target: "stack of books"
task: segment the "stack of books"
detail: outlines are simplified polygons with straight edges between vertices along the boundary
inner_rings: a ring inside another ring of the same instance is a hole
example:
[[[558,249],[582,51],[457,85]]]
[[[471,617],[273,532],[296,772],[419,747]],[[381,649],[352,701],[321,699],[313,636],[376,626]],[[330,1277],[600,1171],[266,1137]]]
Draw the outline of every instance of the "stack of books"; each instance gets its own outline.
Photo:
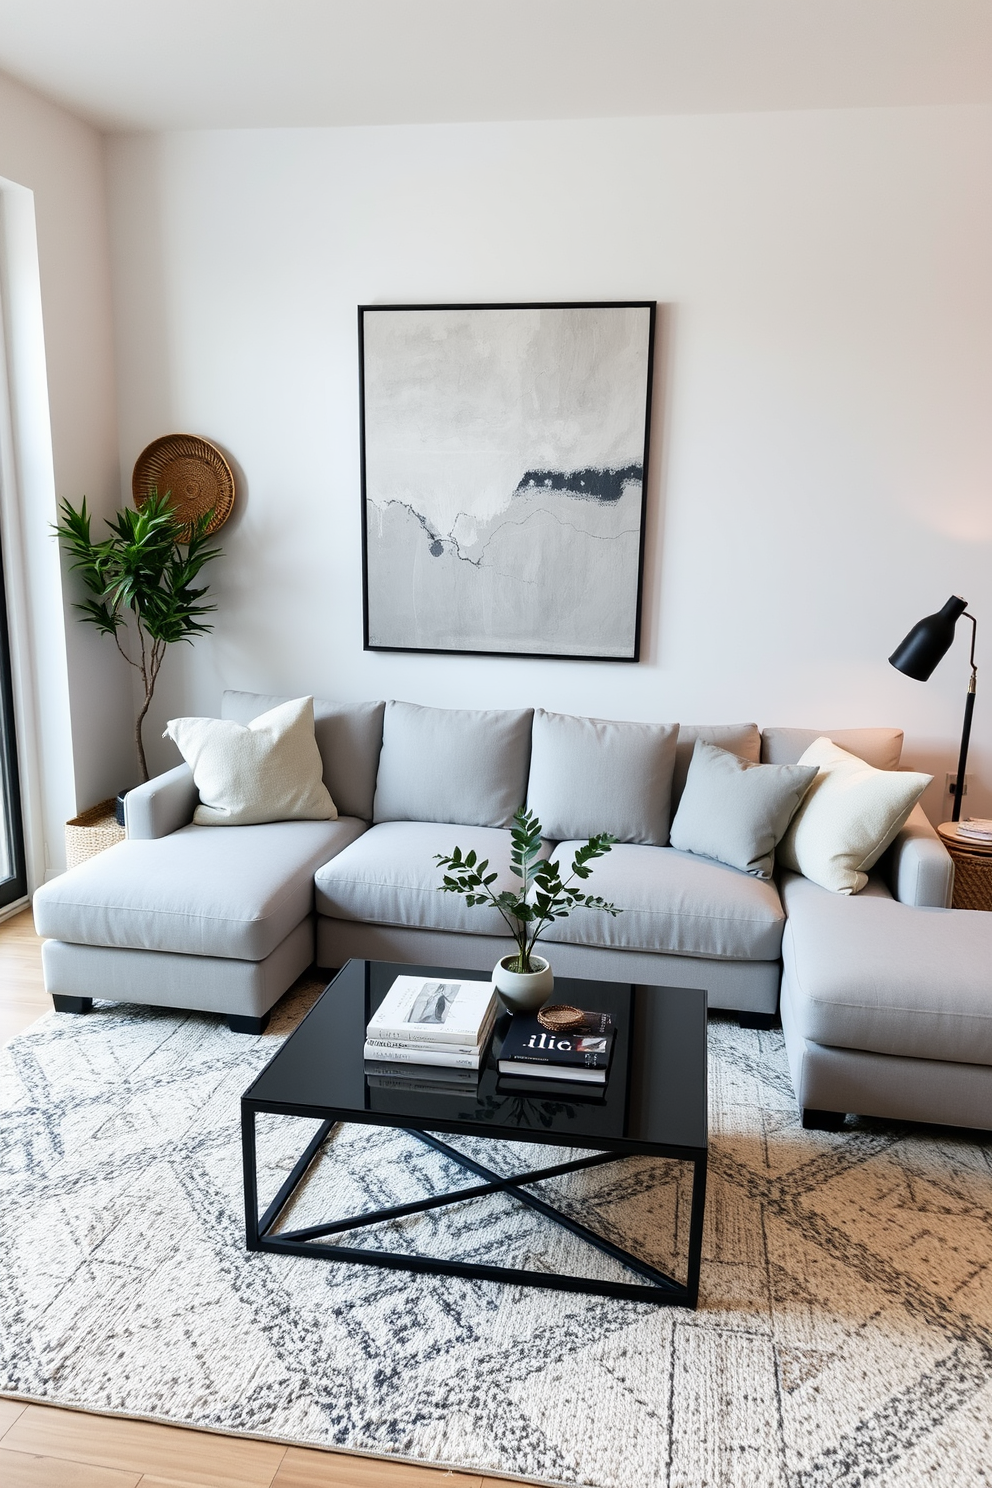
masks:
[[[566,1033],[546,1031],[535,1016],[514,1014],[499,1054],[498,1066],[499,1074],[549,1079],[605,1086],[616,1033],[612,1017],[609,1013],[584,1012],[582,1026]]]
[[[958,822],[957,827],[959,836],[970,839],[979,844],[992,847],[992,820],[986,819],[967,818]]]
[[[490,981],[450,980],[403,975],[397,977],[367,1026],[364,1053],[367,1077],[377,1081],[405,1076],[462,1085],[474,1082],[496,1017],[497,1002],[495,990]]]

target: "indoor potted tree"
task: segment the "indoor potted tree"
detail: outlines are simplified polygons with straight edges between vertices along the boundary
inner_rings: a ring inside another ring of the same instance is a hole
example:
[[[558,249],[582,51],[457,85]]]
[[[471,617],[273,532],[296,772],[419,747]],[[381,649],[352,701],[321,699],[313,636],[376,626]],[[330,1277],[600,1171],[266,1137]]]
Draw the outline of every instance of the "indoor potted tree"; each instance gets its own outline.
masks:
[[[553,992],[553,975],[548,961],[533,951],[538,939],[556,919],[566,918],[576,907],[596,909],[614,916],[621,912],[615,905],[581,890],[574,882],[590,878],[590,862],[608,853],[616,839],[608,833],[596,834],[575,852],[569,877],[563,881],[558,862],[541,857],[542,829],[537,817],[521,806],[515,814],[511,835],[510,871],[521,880],[520,891],[492,892],[499,873],[490,870],[489,859],[479,860],[473,850],[464,855],[457,846],[450,855],[435,855],[444,875],[439,891],[463,894],[468,906],[490,904],[499,911],[516,943],[516,952],[501,958],[493,972],[493,981],[505,1005],[513,1012],[538,1009]]]
[[[149,779],[141,728],[150,705],[166,649],[171,644],[209,631],[213,626],[202,618],[217,607],[203,601],[208,587],[193,587],[203,565],[220,555],[221,549],[208,547],[206,530],[214,513],[207,512],[189,522],[180,521],[170,505],[170,491],[161,496],[153,488],[140,509],[124,508],[106,523],[112,534],[101,541],[93,540],[85,496],[78,511],[65,499],[60,505],[63,520],[55,530],[92,598],[76,604],[83,620],[113,638],[124,660],[140,674],[144,695],[137,714],[134,734],[141,781]],[[121,638],[129,628],[130,614],[136,638],[137,658],[129,654]]]

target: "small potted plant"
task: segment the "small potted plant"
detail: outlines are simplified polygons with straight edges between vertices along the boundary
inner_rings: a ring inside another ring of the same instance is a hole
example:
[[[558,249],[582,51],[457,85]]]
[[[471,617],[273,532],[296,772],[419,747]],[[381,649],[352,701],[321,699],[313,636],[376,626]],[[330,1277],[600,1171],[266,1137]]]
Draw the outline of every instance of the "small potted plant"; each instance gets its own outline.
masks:
[[[498,875],[486,859],[479,860],[474,850],[463,854],[457,846],[450,855],[435,855],[444,875],[439,891],[463,894],[468,906],[492,905],[500,912],[517,946],[516,952],[499,959],[492,978],[503,1002],[511,1011],[531,1011],[543,1005],[553,991],[553,975],[548,961],[533,952],[537,940],[555,920],[565,918],[577,907],[596,909],[614,916],[621,912],[616,906],[581,890],[574,880],[587,880],[591,873],[589,863],[609,852],[616,839],[608,833],[596,834],[575,852],[569,877],[563,881],[558,862],[542,857],[542,829],[537,817],[521,806],[515,814],[511,835],[510,871],[521,880],[520,891],[492,891]]]

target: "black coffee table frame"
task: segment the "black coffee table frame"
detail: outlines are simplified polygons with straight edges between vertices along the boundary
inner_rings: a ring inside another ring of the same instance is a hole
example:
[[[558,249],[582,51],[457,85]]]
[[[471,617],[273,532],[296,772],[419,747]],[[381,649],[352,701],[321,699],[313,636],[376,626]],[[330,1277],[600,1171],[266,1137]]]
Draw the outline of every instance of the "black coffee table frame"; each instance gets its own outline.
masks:
[[[696,1308],[698,1298],[706,1183],[706,1149],[665,1148],[656,1144],[644,1149],[625,1141],[621,1150],[607,1150],[553,1166],[504,1177],[472,1159],[433,1134],[449,1125],[432,1120],[430,1131],[398,1117],[374,1122],[403,1130],[484,1181],[472,1186],[314,1226],[275,1232],[280,1218],[332,1130],[341,1122],[357,1120],[354,1110],[336,1113],[325,1107],[308,1111],[276,1102],[260,1102],[248,1096],[242,1098],[242,1141],[247,1249],[253,1251],[296,1254],[396,1269],[600,1295],[612,1298]],[[506,1192],[645,1279],[648,1284],[598,1280],[586,1277],[321,1243],[322,1238],[498,1192]],[[680,1282],[619,1247],[528,1191],[525,1186],[559,1175],[622,1160],[637,1153],[692,1162],[693,1172],[686,1283]],[[255,1114],[261,1112],[325,1118],[262,1217],[258,1215]],[[480,1131],[451,1123],[450,1130],[478,1136]],[[610,1145],[597,1137],[597,1147]],[[534,1133],[520,1140],[534,1141]]]

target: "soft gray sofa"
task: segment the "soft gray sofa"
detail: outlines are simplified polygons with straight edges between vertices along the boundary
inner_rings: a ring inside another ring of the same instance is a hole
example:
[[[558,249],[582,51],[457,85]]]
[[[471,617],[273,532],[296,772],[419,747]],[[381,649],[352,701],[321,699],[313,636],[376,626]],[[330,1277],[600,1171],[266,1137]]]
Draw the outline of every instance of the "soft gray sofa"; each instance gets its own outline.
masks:
[[[509,826],[516,807],[526,800],[543,821],[552,851],[568,862],[577,843],[595,831],[611,830],[620,840],[595,867],[592,888],[623,908],[616,918],[582,910],[555,924],[545,943],[559,975],[705,988],[712,1008],[733,1010],[755,1026],[771,1022],[778,1004],[786,914],[797,916],[786,942],[787,1038],[834,1036],[801,1020],[802,978],[793,970],[796,947],[826,932],[842,945],[846,926],[868,925],[864,903],[888,914],[927,915],[949,904],[953,866],[918,807],[857,902],[787,875],[785,888],[666,845],[696,737],[756,760],[793,764],[817,734],[814,730],[622,724],[521,710],[481,712],[424,708],[404,703],[316,703],[314,722],[325,782],[341,814],[335,822],[291,822],[247,827],[200,827],[191,822],[197,797],[188,768],[179,765],[126,797],[127,840],[45,885],[34,897],[47,986],[60,1009],[85,1012],[94,997],[216,1011],[242,1031],[261,1031],[272,1005],[307,966],[340,967],[351,956],[489,970],[506,950],[507,936],[497,913],[440,892],[435,854],[475,848],[509,884]],[[897,767],[903,736],[893,729],[835,730],[829,737],[881,769]],[[229,691],[223,697],[222,716],[246,723],[285,698]],[[899,935],[880,922],[876,942],[884,958]],[[819,1084],[803,1105],[828,1110]]]

